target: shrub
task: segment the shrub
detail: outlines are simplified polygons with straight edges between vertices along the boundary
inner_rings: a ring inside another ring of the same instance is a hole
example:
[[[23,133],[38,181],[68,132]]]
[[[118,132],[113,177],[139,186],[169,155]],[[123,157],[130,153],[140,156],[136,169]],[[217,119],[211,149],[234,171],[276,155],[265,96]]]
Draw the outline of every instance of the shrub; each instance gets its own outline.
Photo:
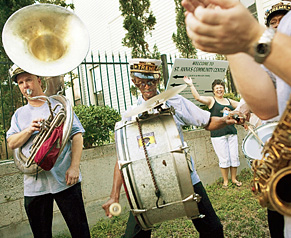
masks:
[[[236,101],[240,101],[240,97],[236,96],[232,93],[225,93],[224,96],[224,98],[227,98],[232,99]]]
[[[108,106],[94,106],[96,105],[89,106],[83,105],[79,105],[74,107],[74,111],[80,120],[85,130],[84,136],[84,147],[89,148],[106,144],[111,142],[111,138],[114,131],[114,127],[116,122],[121,120],[121,116],[116,110],[111,108]]]

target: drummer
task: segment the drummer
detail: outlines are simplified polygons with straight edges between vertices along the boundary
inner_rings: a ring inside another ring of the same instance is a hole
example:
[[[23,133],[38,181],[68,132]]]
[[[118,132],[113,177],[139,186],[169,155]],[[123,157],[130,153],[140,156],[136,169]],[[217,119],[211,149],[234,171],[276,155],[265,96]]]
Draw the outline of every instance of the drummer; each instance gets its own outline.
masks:
[[[211,117],[209,112],[201,109],[191,102],[180,95],[176,95],[166,101],[164,106],[168,107],[172,106],[175,110],[174,120],[175,120],[182,142],[183,140],[182,126],[187,126],[192,125],[202,127],[208,130],[212,130],[220,128],[229,124],[234,124],[238,122],[230,117],[230,115],[226,117]],[[141,96],[138,98],[137,105],[141,105],[142,103],[159,94],[157,87],[159,84],[160,74],[159,67],[162,61],[153,59],[132,59],[130,62],[130,71],[132,80],[135,85],[141,92]],[[191,178],[195,193],[199,194],[202,198],[198,204],[199,212],[206,216],[203,218],[193,219],[192,221],[195,227],[200,234],[200,237],[205,237],[209,238],[213,237],[218,238],[223,237],[223,227],[213,208],[205,190],[194,167],[194,162],[191,157],[192,167]],[[118,203],[122,184],[122,177],[117,162],[114,171],[114,176],[112,189],[110,199],[102,206],[107,216],[112,217],[109,211],[109,206],[113,203]],[[137,223],[132,213],[130,213],[124,237],[128,238],[137,237],[151,237],[151,230],[144,231]],[[130,118],[126,118],[126,120],[130,120]]]

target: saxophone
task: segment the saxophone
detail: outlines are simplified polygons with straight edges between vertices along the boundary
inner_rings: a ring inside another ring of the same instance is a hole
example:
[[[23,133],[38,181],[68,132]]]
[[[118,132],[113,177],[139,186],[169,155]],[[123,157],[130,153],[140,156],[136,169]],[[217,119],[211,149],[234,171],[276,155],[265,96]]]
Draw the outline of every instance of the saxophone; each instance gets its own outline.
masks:
[[[291,216],[291,145],[291,96],[283,114],[269,141],[265,145],[263,149],[263,160],[255,160],[252,165],[252,169],[254,173],[253,186],[252,190],[256,196],[257,196],[262,207],[266,207],[271,210],[275,210],[283,215]]]

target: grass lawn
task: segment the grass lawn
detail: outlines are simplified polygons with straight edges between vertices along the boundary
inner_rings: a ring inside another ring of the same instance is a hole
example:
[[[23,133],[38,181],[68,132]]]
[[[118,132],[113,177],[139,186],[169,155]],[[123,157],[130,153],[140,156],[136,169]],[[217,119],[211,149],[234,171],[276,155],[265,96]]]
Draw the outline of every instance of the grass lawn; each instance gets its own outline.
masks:
[[[232,184],[231,184],[228,189],[222,189],[222,181],[220,178],[217,182],[210,186],[206,186],[207,193],[224,227],[224,233],[226,238],[257,238],[270,237],[267,221],[267,213],[266,208],[261,207],[251,191],[252,175],[251,171],[248,169],[244,169],[237,178],[244,183],[240,188]],[[152,237],[157,238],[182,238],[193,237],[198,238],[199,236],[191,221],[186,218],[180,218],[174,220],[165,222],[161,224],[156,225],[152,231]],[[91,230],[91,238],[104,238],[119,237],[124,233],[128,216],[128,214],[122,214],[121,216],[110,219],[104,219],[97,222],[95,226]],[[69,236],[61,235],[59,236],[55,236],[55,238],[65,238]]]

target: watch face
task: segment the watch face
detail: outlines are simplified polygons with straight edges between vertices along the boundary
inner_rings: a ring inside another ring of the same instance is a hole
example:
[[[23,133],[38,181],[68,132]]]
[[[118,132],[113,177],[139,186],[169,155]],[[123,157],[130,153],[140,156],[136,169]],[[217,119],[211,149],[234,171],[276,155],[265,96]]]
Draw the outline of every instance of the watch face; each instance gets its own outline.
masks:
[[[266,54],[270,49],[270,48],[269,44],[263,43],[259,43],[257,46],[257,53],[260,54]]]
[[[258,63],[262,64],[271,51],[271,46],[272,40],[274,36],[276,31],[272,28],[267,28],[263,34],[258,42],[254,46],[254,60]]]

